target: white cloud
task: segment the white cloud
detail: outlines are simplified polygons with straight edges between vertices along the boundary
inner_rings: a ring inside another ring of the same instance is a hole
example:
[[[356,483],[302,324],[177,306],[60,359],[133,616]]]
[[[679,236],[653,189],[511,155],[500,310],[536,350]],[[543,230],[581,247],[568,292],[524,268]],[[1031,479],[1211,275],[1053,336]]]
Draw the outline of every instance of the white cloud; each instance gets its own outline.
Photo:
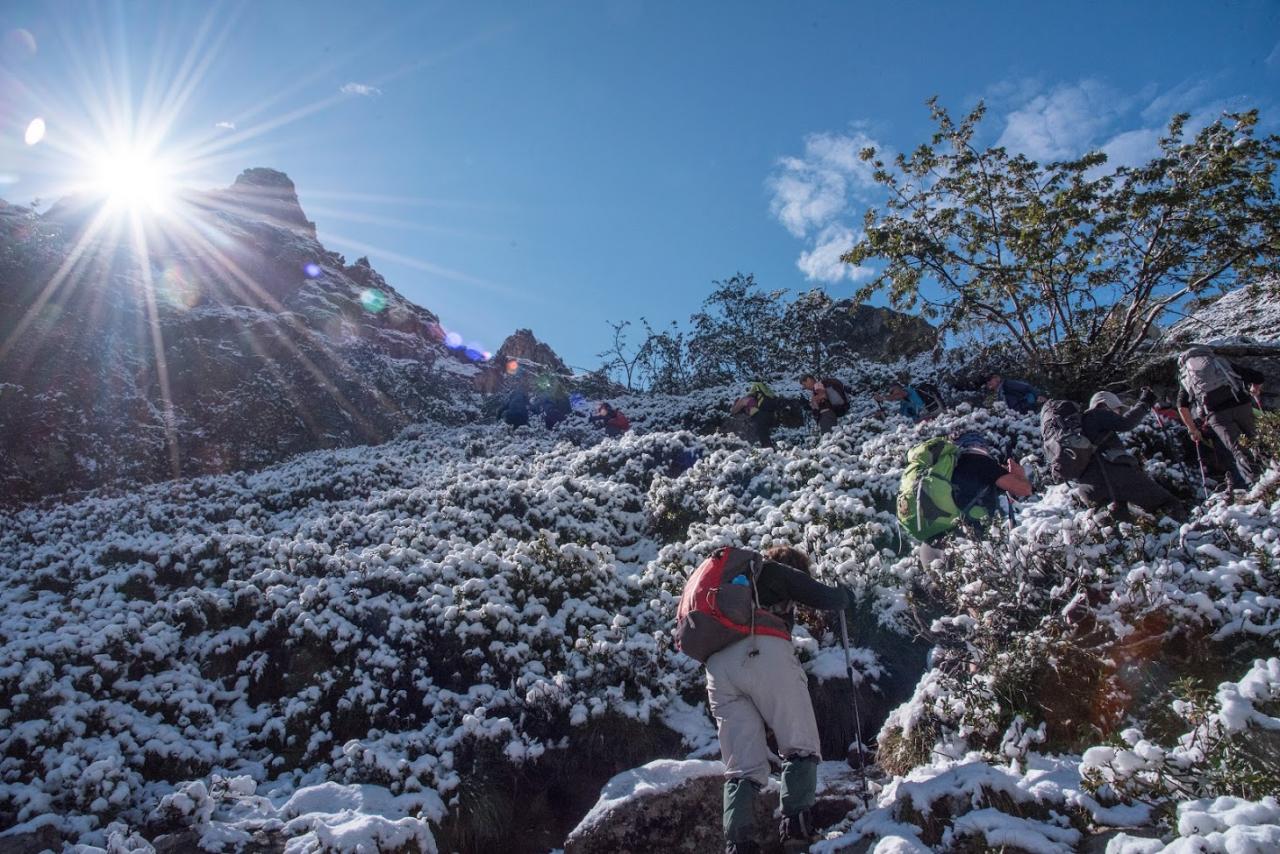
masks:
[[[870,267],[852,265],[841,260],[841,256],[852,248],[859,238],[851,229],[843,225],[835,224],[826,227],[815,237],[813,249],[801,253],[796,265],[809,281],[835,283],[845,279],[857,281],[870,277],[874,272]]]
[[[850,134],[815,133],[806,137],[804,156],[780,158],[778,171],[767,181],[772,193],[771,212],[794,236],[802,237],[833,222],[845,211],[853,197],[874,186],[872,166],[860,159],[860,151],[867,147],[878,147],[875,141],[861,131]]]
[[[1159,153],[1159,142],[1162,132],[1157,128],[1146,128],[1123,132],[1113,137],[1100,147],[1108,159],[1103,169],[1108,172],[1122,166],[1135,167],[1146,163]]]
[[[220,121],[215,124],[215,128],[221,129],[232,130],[236,130],[236,123],[229,121]]]
[[[1004,130],[996,144],[1013,151],[1041,161],[1063,160],[1078,156],[1091,148],[1124,107],[1124,100],[1110,87],[1098,81],[1084,80],[1077,84],[1058,87],[1046,94],[1037,95],[1021,107],[1009,113]]]
[[[1280,65],[1280,43],[1278,41],[1264,61],[1266,65],[1271,66]]]
[[[366,84],[355,82],[349,82],[340,87],[341,93],[368,97],[381,95],[382,91],[376,87]]]

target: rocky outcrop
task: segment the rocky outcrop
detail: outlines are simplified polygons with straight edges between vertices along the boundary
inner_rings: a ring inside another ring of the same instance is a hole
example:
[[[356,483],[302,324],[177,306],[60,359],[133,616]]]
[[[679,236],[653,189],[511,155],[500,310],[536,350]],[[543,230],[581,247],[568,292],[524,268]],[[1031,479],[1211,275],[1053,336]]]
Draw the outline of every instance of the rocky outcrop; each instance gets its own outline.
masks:
[[[658,851],[687,854],[722,850],[723,764],[717,761],[660,759],[614,776],[602,789],[599,801],[565,840],[565,854],[645,854]],[[824,763],[820,766],[818,800],[812,811],[816,828],[826,827],[842,819],[855,804],[856,772],[842,763]],[[764,853],[779,850],[777,839],[778,786],[773,782],[754,802],[756,840]]]
[[[844,300],[835,303],[830,310],[819,322],[823,337],[830,341],[840,343],[867,359],[887,362],[916,355],[933,349],[938,343],[938,330],[922,318],[879,307]]]
[[[488,368],[476,376],[475,385],[478,391],[492,393],[502,390],[513,378],[533,376],[543,372],[550,372],[565,377],[573,373],[550,346],[538,340],[530,329],[518,329],[506,339],[491,360]]]
[[[496,355],[494,361],[501,365],[513,359],[564,375],[572,372],[549,345],[538,340],[530,329],[518,329],[503,342]]]
[[[257,467],[308,450],[383,441],[421,417],[457,417],[459,395],[477,369],[462,352],[448,349],[437,316],[400,296],[363,258],[351,264],[319,243],[287,176],[272,169],[249,169],[227,190],[189,194],[175,201],[173,213],[150,223],[145,258],[113,222],[100,227],[96,202],[65,199],[44,215],[18,206],[0,206],[0,498],[17,502],[64,491],[94,488],[121,479],[144,481]]]

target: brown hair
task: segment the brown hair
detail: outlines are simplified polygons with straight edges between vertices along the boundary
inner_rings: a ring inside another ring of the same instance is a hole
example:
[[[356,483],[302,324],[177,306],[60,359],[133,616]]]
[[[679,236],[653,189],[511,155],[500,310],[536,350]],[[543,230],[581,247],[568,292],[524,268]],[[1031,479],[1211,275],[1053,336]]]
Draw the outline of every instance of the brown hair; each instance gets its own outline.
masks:
[[[769,548],[763,552],[763,557],[767,560],[782,564],[798,570],[810,576],[810,560],[803,552],[793,547],[783,545]]]

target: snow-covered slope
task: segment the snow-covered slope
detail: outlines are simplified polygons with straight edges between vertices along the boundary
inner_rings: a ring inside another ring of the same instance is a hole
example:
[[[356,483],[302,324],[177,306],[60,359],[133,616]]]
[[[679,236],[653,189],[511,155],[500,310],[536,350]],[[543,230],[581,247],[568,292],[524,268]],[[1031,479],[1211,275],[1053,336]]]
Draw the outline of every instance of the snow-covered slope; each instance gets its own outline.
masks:
[[[1126,794],[1171,802],[1227,793],[1226,773],[1156,796],[1140,777],[1150,768],[1125,759],[1103,778],[1098,753],[1080,753],[1124,732],[1144,763],[1188,729],[1169,724],[1168,697],[1151,687],[1199,660],[1206,675],[1224,672],[1239,689],[1206,700],[1205,736],[1170,756],[1197,774],[1220,753],[1189,750],[1277,728],[1274,655],[1280,624],[1280,507],[1271,488],[1240,504],[1215,503],[1189,525],[1119,525],[1075,506],[1060,486],[1023,508],[1012,541],[1005,527],[955,547],[951,566],[922,568],[909,554],[890,514],[906,450],[936,433],[979,428],[1038,473],[1036,418],[962,406],[924,426],[880,414],[867,398],[821,443],[804,429],[780,432],[776,451],[680,429],[685,421],[734,398],[728,387],[685,398],[619,400],[638,431],[607,441],[574,418],[559,429],[419,426],[380,446],[310,453],[266,470],[178,481],[0,517],[0,745],[0,825],[115,850],[145,850],[160,837],[234,849],[288,839],[289,851],[357,850],[356,843],[409,850],[547,850],[560,842],[613,774],[658,757],[707,751],[701,670],[671,647],[673,609],[688,570],[719,544],[796,544],[814,555],[819,577],[848,584],[861,596],[857,659],[868,704],[900,675],[894,648],[921,633],[934,648],[927,671],[880,733],[880,760],[891,772],[871,809],[832,828],[831,850],[890,828],[903,844],[944,849],[965,839],[998,846],[1013,822],[1044,851],[1066,850],[1095,823],[1151,817],[1120,802]],[[834,756],[849,743],[848,688],[829,665],[838,641],[829,619],[816,615],[797,641]],[[1185,487],[1186,470],[1153,459],[1157,474]],[[1165,438],[1149,425],[1133,438],[1154,454]]]

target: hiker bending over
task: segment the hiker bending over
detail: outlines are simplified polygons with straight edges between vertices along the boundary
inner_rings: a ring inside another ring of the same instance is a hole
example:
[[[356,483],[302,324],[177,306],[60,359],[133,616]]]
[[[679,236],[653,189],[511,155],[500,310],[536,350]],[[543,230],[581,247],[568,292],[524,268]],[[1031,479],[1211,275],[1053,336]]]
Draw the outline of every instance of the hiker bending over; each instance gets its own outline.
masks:
[[[630,425],[629,421],[623,413],[606,402],[601,402],[597,407],[595,414],[589,417],[589,422],[604,429],[607,436],[614,437],[620,436],[628,430]]]
[[[820,435],[831,431],[840,417],[847,413],[849,406],[848,392],[842,382],[834,378],[825,378],[818,380],[813,374],[807,374],[800,379],[801,386],[810,393],[810,406],[815,414]]]
[[[923,383],[913,385],[894,382],[889,388],[888,394],[872,396],[877,403],[886,401],[899,403],[899,414],[917,421],[923,421],[938,415],[943,410],[943,403],[940,393],[932,385]]]
[[[897,505],[897,516],[906,531],[922,544],[918,552],[920,559],[926,563],[945,556],[938,544],[951,532],[963,526],[978,534],[998,511],[1001,491],[1014,498],[1028,497],[1033,490],[1023,467],[1011,457],[1001,464],[990,442],[980,434],[968,431],[953,440],[945,437],[934,438],[912,449],[908,455],[908,464],[901,479]]]
[[[1117,519],[1129,519],[1130,515],[1127,505],[1131,503],[1156,516],[1167,515],[1180,519],[1186,517],[1185,509],[1177,499],[1148,475],[1135,455],[1128,451],[1118,435],[1132,429],[1140,423],[1157,398],[1150,388],[1143,388],[1134,406],[1126,409],[1116,394],[1104,391],[1094,394],[1089,403],[1089,408],[1080,418],[1081,433],[1093,446],[1092,458],[1082,472],[1074,478],[1078,485],[1077,491],[1088,504],[1098,507],[1110,504]]]
[[[997,372],[989,375],[984,384],[987,391],[993,393],[995,400],[1003,400],[1011,411],[1023,413],[1038,411],[1046,399],[1045,395],[1033,386],[1025,381],[1005,378]]]
[[[1258,464],[1240,440],[1242,436],[1252,440],[1256,432],[1255,402],[1261,401],[1263,375],[1251,369],[1233,364],[1205,347],[1192,347],[1178,357],[1180,385],[1177,400],[1179,414],[1194,442],[1200,442],[1202,434],[1191,412],[1191,403],[1197,405],[1203,413],[1208,426],[1230,453],[1234,465],[1228,467],[1228,475],[1233,488],[1246,488],[1258,478]]]
[[[826,610],[843,610],[850,601],[845,588],[824,585],[809,577],[809,560],[801,551],[788,547],[775,547],[761,554],[738,548],[721,548],[699,566],[686,583],[678,610],[675,637],[680,650],[705,664],[710,708],[716,720],[725,773],[723,812],[725,851],[731,854],[759,851],[753,839],[755,795],[768,783],[770,750],[765,729],[773,732],[782,762],[780,836],[783,844],[806,843],[813,838],[811,808],[815,802],[820,743],[807,677],[796,656],[791,638],[796,603]]]
[[[501,407],[500,414],[503,421],[514,427],[524,426],[528,424],[530,403],[528,393],[520,388],[515,388],[507,393]]]
[[[777,397],[769,386],[762,382],[753,382],[748,387],[747,394],[735,401],[730,411],[730,415],[746,414],[754,428],[757,440],[762,447],[773,447],[771,432],[776,422],[776,414],[778,403]]]

